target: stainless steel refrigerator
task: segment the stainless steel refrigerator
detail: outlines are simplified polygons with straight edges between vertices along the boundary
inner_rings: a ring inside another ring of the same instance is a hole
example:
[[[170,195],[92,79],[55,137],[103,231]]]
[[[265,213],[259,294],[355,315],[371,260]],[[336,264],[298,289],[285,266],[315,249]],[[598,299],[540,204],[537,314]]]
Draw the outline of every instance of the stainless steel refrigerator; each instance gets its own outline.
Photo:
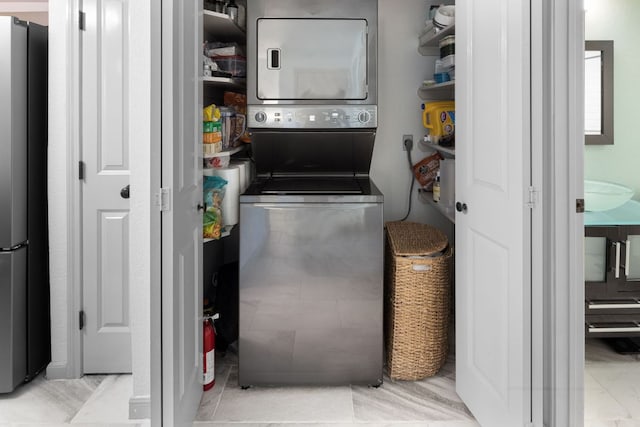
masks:
[[[48,33],[46,27],[9,17],[0,16],[0,393],[10,392],[23,382],[35,377],[50,362],[50,327],[47,206],[47,123]]]

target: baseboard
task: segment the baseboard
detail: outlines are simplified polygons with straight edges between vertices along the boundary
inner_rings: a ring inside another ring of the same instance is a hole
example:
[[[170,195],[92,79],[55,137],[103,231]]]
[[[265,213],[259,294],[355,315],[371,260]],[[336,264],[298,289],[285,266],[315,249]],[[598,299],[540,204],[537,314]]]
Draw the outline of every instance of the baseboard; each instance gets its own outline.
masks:
[[[69,379],[73,377],[69,376],[68,368],[68,364],[61,362],[50,362],[46,368],[45,375],[47,379],[55,380],[60,379]]]
[[[133,420],[144,419],[150,419],[151,415],[151,403],[150,396],[132,396],[129,400],[129,419]]]

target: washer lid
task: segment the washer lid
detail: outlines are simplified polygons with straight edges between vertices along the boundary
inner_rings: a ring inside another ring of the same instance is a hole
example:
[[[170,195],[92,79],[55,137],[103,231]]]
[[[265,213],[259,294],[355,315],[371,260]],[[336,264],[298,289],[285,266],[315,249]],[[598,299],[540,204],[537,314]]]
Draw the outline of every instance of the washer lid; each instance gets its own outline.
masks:
[[[262,194],[363,194],[363,191],[357,180],[353,178],[323,177],[284,177],[280,178],[276,177],[265,181],[261,191]]]
[[[258,176],[284,176],[288,175],[305,176],[367,176],[369,173],[375,138],[375,130],[328,131],[316,130],[307,131],[255,131],[252,135],[252,150]]]

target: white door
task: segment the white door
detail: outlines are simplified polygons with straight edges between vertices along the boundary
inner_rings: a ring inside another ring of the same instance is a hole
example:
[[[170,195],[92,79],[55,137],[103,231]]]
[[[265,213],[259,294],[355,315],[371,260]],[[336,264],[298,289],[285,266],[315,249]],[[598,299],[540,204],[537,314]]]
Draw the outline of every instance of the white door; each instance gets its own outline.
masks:
[[[202,393],[202,215],[198,207],[202,202],[202,150],[201,146],[202,100],[199,77],[201,58],[199,52],[202,42],[202,14],[196,1],[162,0],[162,186],[167,194],[162,215],[162,394],[163,426],[192,426]]]
[[[529,1],[497,0],[476,1],[460,0],[456,2],[456,58],[459,78],[456,83],[456,198],[464,212],[456,212],[456,390],[483,427],[510,427],[527,426],[531,421],[531,343],[530,278],[528,274],[530,262],[530,211],[525,202],[530,180],[530,24]]]
[[[82,188],[82,278],[83,309],[85,316],[83,335],[83,373],[131,373],[131,344],[129,284],[129,201],[121,196],[121,189],[129,184],[130,166],[128,131],[128,104],[127,71],[128,43],[127,0],[85,0],[82,5],[85,16],[85,30],[81,32],[81,99],[82,103],[81,128],[81,158],[84,164],[84,178]]]

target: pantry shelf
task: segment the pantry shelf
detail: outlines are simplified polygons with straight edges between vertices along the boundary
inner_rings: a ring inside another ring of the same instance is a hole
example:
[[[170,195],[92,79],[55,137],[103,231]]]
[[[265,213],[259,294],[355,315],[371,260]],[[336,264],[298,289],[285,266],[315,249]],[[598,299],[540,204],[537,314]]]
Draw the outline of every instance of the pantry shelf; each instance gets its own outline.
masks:
[[[203,10],[203,19],[204,41],[236,42],[242,44],[246,43],[246,32],[241,28],[226,14],[216,12],[207,10]]]
[[[455,24],[454,24],[434,33],[433,29],[427,32],[420,35],[419,39],[419,43],[418,52],[422,55],[435,55],[439,54],[439,44],[440,40],[447,36],[455,34]]]
[[[445,155],[445,157],[455,157],[455,148],[453,147],[445,147],[429,142],[424,142],[424,145],[427,147],[437,151]]]
[[[423,198],[429,205],[433,207],[437,210],[450,221],[455,225],[455,211],[453,207],[449,208],[445,207],[438,203],[433,201],[432,194],[433,193],[427,192],[422,194],[425,196]]]
[[[204,244],[212,242],[218,242],[222,239],[231,235],[231,230],[232,230],[234,226],[232,225],[230,226],[224,227],[221,232],[220,239],[204,238],[203,237],[203,242]]]
[[[243,150],[245,145],[241,145],[239,146],[229,150],[225,150],[218,153],[206,155],[203,157],[207,159],[212,158],[226,156],[230,156],[235,154]]]
[[[441,100],[448,99],[455,99],[455,80],[445,82],[436,84],[426,85],[423,84],[418,90],[418,96],[423,100],[430,100],[437,99]]]
[[[242,89],[246,88],[246,78],[237,78],[215,77],[202,77],[202,82],[207,86],[214,86],[219,87],[223,89]]]

